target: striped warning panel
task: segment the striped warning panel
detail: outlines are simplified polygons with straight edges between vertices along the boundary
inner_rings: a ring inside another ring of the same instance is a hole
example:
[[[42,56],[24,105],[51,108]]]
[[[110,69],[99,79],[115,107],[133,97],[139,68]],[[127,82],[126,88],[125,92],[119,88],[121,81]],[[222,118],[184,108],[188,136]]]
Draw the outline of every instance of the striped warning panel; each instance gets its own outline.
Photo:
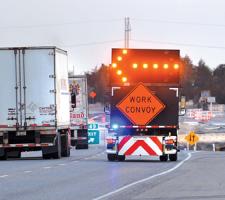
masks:
[[[121,136],[120,138],[119,136],[118,153],[120,155],[127,155],[125,156],[134,155],[138,155],[138,156],[142,155],[159,156],[163,154],[163,150],[162,137],[158,136]]]

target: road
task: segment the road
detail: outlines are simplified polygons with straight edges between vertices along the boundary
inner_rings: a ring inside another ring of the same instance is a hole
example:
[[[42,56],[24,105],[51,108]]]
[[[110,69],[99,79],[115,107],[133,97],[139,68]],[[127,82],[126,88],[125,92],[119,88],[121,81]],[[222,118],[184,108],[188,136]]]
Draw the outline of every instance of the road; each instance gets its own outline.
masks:
[[[135,160],[128,159],[126,162],[108,162],[104,153],[104,147],[92,147],[88,150],[73,150],[70,158],[65,158],[58,160],[42,160],[39,152],[35,153],[26,153],[22,159],[17,159],[0,162],[0,200],[26,200],[30,199],[35,200],[62,200],[116,199],[125,200],[130,199],[139,200],[152,199],[156,200],[191,199],[197,200],[204,199],[225,199],[225,173],[224,169],[225,163],[225,153],[203,152],[193,153],[181,152],[179,155],[179,162],[170,162],[162,163],[155,159],[132,158]]]

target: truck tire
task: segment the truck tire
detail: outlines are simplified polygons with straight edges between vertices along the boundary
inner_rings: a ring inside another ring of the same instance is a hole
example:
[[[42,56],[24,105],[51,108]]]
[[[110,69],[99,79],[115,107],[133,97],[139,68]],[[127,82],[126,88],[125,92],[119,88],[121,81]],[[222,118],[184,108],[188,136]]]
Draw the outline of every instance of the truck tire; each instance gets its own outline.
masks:
[[[42,155],[43,159],[48,159],[52,158],[57,159],[61,158],[61,137],[59,133],[58,133],[55,140],[55,145],[53,146],[46,147],[42,147]]]
[[[19,151],[16,158],[21,158],[21,151]]]
[[[174,154],[170,154],[169,156],[169,160],[172,161],[177,161],[177,156],[178,158],[177,154],[178,153]]]
[[[76,147],[76,149],[88,149],[88,144],[77,144]]]
[[[68,133],[67,131],[66,135],[62,136],[61,139],[61,156],[64,157],[69,157],[70,155],[70,148],[68,139],[69,137],[68,138]]]
[[[168,159],[168,155],[166,154],[164,155],[162,155],[159,157],[161,162],[166,162]]]
[[[43,159],[51,159],[51,154],[42,154]]]
[[[108,161],[115,161],[117,157],[117,155],[115,154],[107,154]]]
[[[125,155],[118,155],[117,157],[118,161],[125,161]]]
[[[52,152],[52,158],[56,159],[60,159],[61,157],[61,137],[60,132],[57,136],[55,143],[56,144],[55,148],[56,146],[56,150],[53,154]]]
[[[4,150],[6,149],[1,149],[0,160],[7,160],[8,156],[7,153],[8,152]]]
[[[8,155],[7,154],[8,158],[21,158],[21,151],[19,150],[15,151],[11,150],[7,153]]]

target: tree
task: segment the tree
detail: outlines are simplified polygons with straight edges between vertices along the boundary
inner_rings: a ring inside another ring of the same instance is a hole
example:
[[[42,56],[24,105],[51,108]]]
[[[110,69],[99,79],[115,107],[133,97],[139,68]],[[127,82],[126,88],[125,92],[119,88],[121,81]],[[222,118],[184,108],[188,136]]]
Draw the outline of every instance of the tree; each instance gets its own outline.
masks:
[[[182,60],[183,65],[181,75],[181,84],[182,88],[181,91],[181,95],[186,97],[187,100],[192,99],[194,98],[195,94],[193,88],[194,90],[194,85],[196,77],[196,72],[195,67],[192,62],[190,58],[186,55]]]
[[[102,64],[100,68],[98,68],[96,67],[92,72],[88,72],[86,73],[88,85],[88,93],[90,93],[92,91],[96,92],[97,95],[95,99],[95,102],[100,102],[105,103],[109,101],[109,95],[107,95],[109,88],[109,67],[103,64]],[[93,102],[92,101],[89,97],[89,102]]]
[[[225,72],[225,64],[222,64],[218,66],[213,72],[213,81],[211,82],[213,82],[212,86],[213,84],[212,91],[212,95],[216,97],[217,104],[218,103],[224,104],[225,102],[225,92],[224,88]]]
[[[200,91],[205,90],[210,90],[212,87],[212,72],[209,68],[205,63],[203,60],[200,60],[196,69],[196,75],[195,86],[197,86],[198,87]]]

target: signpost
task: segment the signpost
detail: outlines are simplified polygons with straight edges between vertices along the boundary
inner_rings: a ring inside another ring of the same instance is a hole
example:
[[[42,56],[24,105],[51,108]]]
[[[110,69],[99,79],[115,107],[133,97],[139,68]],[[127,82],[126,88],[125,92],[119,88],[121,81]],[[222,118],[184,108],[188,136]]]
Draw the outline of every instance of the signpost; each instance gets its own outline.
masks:
[[[141,83],[136,87],[118,104],[117,103],[117,107],[133,124],[140,125],[145,125],[147,124],[155,118],[165,107],[165,106],[158,97],[154,95],[152,91],[151,91]]]
[[[185,139],[188,143],[188,148],[189,150],[189,145],[195,145],[195,150],[196,148],[196,144],[199,140],[199,136],[197,134],[196,135],[194,131],[191,131],[185,138]]]

